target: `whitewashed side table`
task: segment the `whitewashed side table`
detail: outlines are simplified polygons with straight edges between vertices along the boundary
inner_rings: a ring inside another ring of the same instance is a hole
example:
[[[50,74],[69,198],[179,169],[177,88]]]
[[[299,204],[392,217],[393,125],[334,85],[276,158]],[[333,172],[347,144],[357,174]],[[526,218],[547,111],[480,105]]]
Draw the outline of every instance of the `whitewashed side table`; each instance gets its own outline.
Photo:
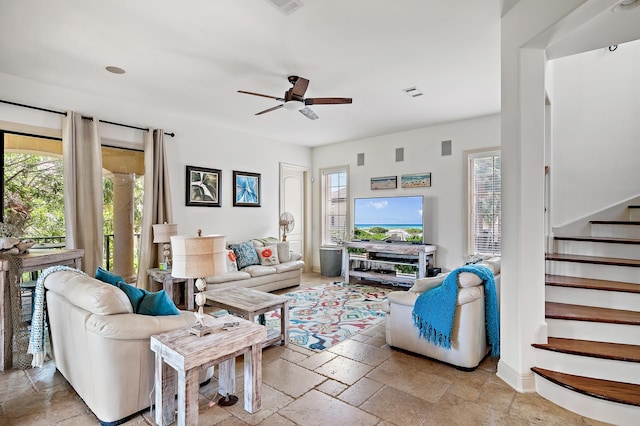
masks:
[[[161,426],[175,422],[175,407],[176,381],[177,376],[178,411],[178,426],[198,425],[198,409],[199,371],[219,363],[219,386],[221,394],[227,395],[235,393],[235,358],[240,355],[244,355],[244,409],[250,413],[256,412],[261,406],[262,370],[262,344],[267,338],[266,328],[253,322],[229,315],[216,318],[206,316],[205,325],[214,327],[214,331],[210,334],[200,337],[188,332],[188,327],[174,330],[157,335],[151,336],[151,349],[155,354],[155,401],[156,405],[155,422]],[[222,325],[229,322],[239,322],[239,326],[230,330],[223,330]]]
[[[147,269],[149,281],[149,288],[153,288],[153,281],[162,284],[164,290],[168,293],[170,297],[175,303],[174,294],[174,284],[183,283],[184,287],[185,310],[194,310],[194,279],[176,278],[171,275],[171,270],[161,270],[158,268]]]

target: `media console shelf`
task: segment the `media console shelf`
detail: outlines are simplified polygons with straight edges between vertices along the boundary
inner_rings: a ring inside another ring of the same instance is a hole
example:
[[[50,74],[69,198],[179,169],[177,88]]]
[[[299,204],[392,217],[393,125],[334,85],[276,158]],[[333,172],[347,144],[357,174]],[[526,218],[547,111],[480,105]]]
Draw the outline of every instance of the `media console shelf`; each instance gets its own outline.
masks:
[[[350,277],[381,282],[381,283],[412,287],[416,278],[422,278],[427,276],[428,267],[434,267],[435,261],[436,245],[401,243],[390,243],[375,241],[352,241],[344,243],[343,254],[343,276],[345,282],[349,282]],[[417,277],[396,276],[396,265],[409,265],[417,267]],[[348,249],[360,249],[361,253],[350,253]]]

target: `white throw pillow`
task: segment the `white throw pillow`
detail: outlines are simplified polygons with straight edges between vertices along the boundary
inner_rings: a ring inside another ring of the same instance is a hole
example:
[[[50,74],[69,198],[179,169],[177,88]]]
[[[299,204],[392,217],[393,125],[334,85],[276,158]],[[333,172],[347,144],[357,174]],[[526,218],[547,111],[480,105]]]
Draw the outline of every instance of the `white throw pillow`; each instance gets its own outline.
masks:
[[[238,271],[238,269],[235,252],[232,250],[226,250],[226,268],[227,272],[234,272]]]
[[[277,245],[273,244],[275,245],[270,245],[262,247],[256,248],[257,253],[260,260],[261,265],[270,266],[280,264],[278,256],[278,250]]]
[[[433,288],[440,286],[448,274],[449,273],[442,273],[434,277],[421,278],[416,280],[413,286],[409,290],[410,292],[421,293],[425,292]]]

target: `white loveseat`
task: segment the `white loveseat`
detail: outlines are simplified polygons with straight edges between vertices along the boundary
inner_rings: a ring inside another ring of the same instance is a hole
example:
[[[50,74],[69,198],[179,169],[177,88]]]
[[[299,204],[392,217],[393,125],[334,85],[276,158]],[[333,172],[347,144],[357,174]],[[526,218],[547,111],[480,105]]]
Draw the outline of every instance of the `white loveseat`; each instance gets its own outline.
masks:
[[[485,322],[485,306],[483,281],[475,274],[463,271],[458,277],[458,296],[454,322],[451,338],[451,349],[446,349],[436,345],[420,337],[419,330],[414,324],[412,314],[415,303],[421,293],[441,284],[446,277],[447,273],[439,274],[437,277],[418,279],[413,287],[407,291],[397,291],[389,293],[385,309],[387,314],[386,319],[386,341],[392,347],[405,350],[423,355],[455,366],[461,369],[471,370],[476,368],[489,351]],[[493,258],[479,263],[489,267],[494,273],[498,306],[500,297],[500,258]]]
[[[207,291],[221,288],[234,287],[240,287],[251,288],[262,291],[269,292],[298,285],[301,283],[302,271],[305,265],[300,254],[290,252],[288,244],[280,242],[275,237],[260,239],[254,239],[249,241],[257,252],[267,247],[273,247],[273,260],[247,266],[238,270],[227,261],[227,272],[211,277],[206,278],[207,286]]]
[[[119,288],[74,271],[50,272],[44,282],[53,356],[56,367],[93,412],[102,424],[117,424],[121,420],[150,406],[154,381],[154,356],[150,348],[150,336],[181,327],[189,326],[195,322],[194,312],[180,311],[180,315],[160,316],[147,316],[133,313],[132,305],[126,294]]]

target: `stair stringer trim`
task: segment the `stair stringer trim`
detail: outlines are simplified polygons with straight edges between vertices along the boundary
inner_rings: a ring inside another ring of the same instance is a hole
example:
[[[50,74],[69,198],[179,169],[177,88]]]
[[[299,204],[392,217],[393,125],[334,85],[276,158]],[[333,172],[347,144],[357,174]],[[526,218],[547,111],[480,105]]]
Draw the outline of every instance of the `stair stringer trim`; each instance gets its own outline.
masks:
[[[634,426],[638,424],[638,418],[640,418],[640,407],[608,401],[599,398],[591,397],[556,384],[540,376],[535,375],[535,380],[536,390],[541,396],[559,406],[585,417],[588,417],[599,421],[622,426]]]
[[[640,193],[620,202],[609,206],[584,216],[575,220],[570,221],[560,225],[552,227],[553,236],[591,236],[591,226],[590,221],[595,220],[629,220],[628,205],[640,204]]]

